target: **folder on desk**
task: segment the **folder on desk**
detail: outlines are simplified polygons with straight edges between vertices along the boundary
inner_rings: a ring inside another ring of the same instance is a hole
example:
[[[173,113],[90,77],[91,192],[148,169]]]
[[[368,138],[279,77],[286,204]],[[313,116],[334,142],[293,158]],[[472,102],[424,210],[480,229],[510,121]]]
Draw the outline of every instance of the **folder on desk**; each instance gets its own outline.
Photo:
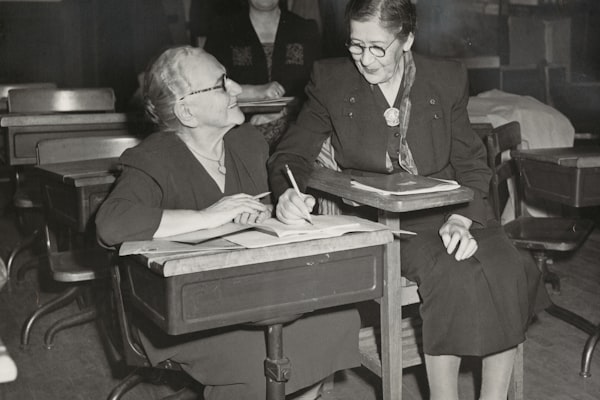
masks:
[[[351,185],[356,188],[385,195],[404,195],[430,193],[457,189],[461,186],[455,181],[428,177],[404,172],[405,173],[399,173],[387,175],[367,176],[355,176],[352,178]]]

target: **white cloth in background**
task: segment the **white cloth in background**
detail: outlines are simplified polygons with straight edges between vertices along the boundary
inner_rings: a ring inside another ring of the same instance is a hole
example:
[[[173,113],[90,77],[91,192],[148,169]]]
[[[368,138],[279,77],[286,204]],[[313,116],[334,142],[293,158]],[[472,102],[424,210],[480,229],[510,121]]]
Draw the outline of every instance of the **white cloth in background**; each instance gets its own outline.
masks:
[[[516,121],[520,122],[523,149],[530,149],[556,147],[572,147],[574,142],[575,129],[567,117],[555,109],[543,103],[532,97],[512,94],[495,89],[490,91],[483,92],[470,98],[467,108],[471,122],[476,123],[491,123],[494,128],[511,121]],[[542,207],[527,205],[527,210],[531,215],[541,217],[556,214],[561,210],[554,204],[549,202]],[[512,188],[510,193],[511,197],[502,215],[502,224],[514,219],[514,213],[512,197]]]

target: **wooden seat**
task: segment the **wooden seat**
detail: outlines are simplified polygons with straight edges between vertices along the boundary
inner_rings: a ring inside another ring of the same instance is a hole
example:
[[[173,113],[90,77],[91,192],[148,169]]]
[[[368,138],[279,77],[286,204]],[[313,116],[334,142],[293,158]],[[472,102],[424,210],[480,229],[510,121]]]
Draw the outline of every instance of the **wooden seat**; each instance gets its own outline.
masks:
[[[554,291],[560,292],[560,281],[558,276],[548,268],[548,259],[556,252],[567,252],[574,251],[580,247],[594,228],[594,221],[576,217],[536,217],[526,216],[523,201],[525,200],[524,177],[518,162],[510,159],[505,152],[516,150],[521,142],[520,127],[518,122],[511,122],[494,129],[486,140],[489,162],[494,166],[490,192],[495,213],[499,216],[509,197],[508,186],[508,181],[511,177],[516,181],[513,199],[516,218],[504,225],[505,231],[515,246],[531,251],[533,257],[543,276],[543,281],[551,284]],[[590,376],[591,355],[598,340],[600,329],[591,325],[588,321],[573,312],[555,304],[551,304],[546,310],[550,314],[590,334],[583,351],[580,375],[586,377]]]
[[[507,151],[516,150],[521,143],[520,126],[518,122],[514,121],[495,128],[486,138],[486,145],[489,163],[493,166],[493,174],[491,182],[490,193],[491,200],[496,217],[499,219],[502,211],[509,198],[508,180],[512,178],[516,181],[514,193],[514,206],[516,218],[504,225],[505,231],[515,246],[531,251],[536,263],[543,275],[545,282],[551,283],[553,288],[556,292],[560,291],[559,277],[548,269],[547,262],[549,255],[553,252],[573,251],[579,247],[587,237],[593,228],[593,221],[581,218],[567,217],[551,217],[543,218],[526,216],[523,204],[523,190],[517,163],[510,160],[506,153]]]
[[[10,113],[26,113],[30,114],[51,113],[97,112],[112,112],[115,108],[115,95],[113,89],[109,88],[76,88],[68,89],[46,88],[36,88],[32,89],[14,89],[9,91],[8,96],[8,109]]]
[[[16,83],[0,84],[0,114],[8,112],[8,101],[7,99],[9,90],[20,89],[46,88],[56,88],[56,84],[48,82],[40,82],[38,83]]]
[[[95,307],[89,301],[89,283],[108,276],[108,253],[97,245],[95,237],[95,229],[89,229],[84,232],[69,232],[54,216],[51,204],[66,202],[65,194],[59,190],[50,182],[42,182],[46,215],[43,233],[45,239],[47,259],[52,278],[56,281],[70,285],[62,294],[43,305],[28,318],[23,326],[21,338],[21,346],[28,346],[32,326],[40,317],[57,308],[78,299],[84,306],[80,313],[57,321],[46,333],[44,341],[47,348],[52,348],[54,335],[58,330],[95,319],[96,315]],[[37,146],[38,165],[117,157],[126,149],[139,143],[139,139],[128,136],[105,136],[107,137],[67,138],[40,141]],[[60,235],[67,231],[66,240]]]
[[[48,87],[28,87],[8,90],[8,110],[10,116],[25,114],[29,115],[50,114],[86,113],[109,112],[114,111],[115,103],[114,91],[109,88],[85,88],[63,89]],[[30,211],[42,210],[41,194],[39,190],[39,181],[31,165],[35,165],[35,146],[43,133],[36,133],[36,129],[24,125],[15,129],[23,130],[23,141],[15,142],[13,136],[7,134],[7,162],[13,169],[15,191],[13,197],[13,206],[16,211],[20,228],[26,231],[25,212]],[[9,256],[7,264],[9,272],[13,269],[13,265],[18,254],[33,243],[41,233],[40,229],[36,229],[14,247]],[[70,129],[63,131],[58,127],[39,125],[48,131],[55,130],[53,136],[68,136],[74,134]],[[32,155],[28,161],[16,156],[24,147],[29,147]],[[19,276],[22,277],[26,269],[22,269]]]

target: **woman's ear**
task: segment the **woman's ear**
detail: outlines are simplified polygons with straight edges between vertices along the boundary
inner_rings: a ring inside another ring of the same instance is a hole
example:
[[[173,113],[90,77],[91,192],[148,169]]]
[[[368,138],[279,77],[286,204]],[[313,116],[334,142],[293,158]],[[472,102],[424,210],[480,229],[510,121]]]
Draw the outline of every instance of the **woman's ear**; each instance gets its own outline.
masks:
[[[403,47],[403,51],[405,52],[410,50],[414,42],[414,35],[413,33],[409,33],[407,40],[404,42]]]
[[[197,120],[196,118],[184,102],[179,101],[175,103],[174,108],[174,113],[175,115],[182,125],[189,127],[197,127]]]

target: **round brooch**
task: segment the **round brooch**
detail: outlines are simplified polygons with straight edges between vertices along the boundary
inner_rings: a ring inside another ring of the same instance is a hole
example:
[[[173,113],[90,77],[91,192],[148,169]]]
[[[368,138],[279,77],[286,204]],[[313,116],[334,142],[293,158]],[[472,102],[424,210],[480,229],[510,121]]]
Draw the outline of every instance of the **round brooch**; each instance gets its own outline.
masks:
[[[400,114],[400,110],[394,107],[389,107],[391,108],[386,109],[383,115],[386,121],[387,125],[391,127],[397,126],[401,123],[399,118]]]

